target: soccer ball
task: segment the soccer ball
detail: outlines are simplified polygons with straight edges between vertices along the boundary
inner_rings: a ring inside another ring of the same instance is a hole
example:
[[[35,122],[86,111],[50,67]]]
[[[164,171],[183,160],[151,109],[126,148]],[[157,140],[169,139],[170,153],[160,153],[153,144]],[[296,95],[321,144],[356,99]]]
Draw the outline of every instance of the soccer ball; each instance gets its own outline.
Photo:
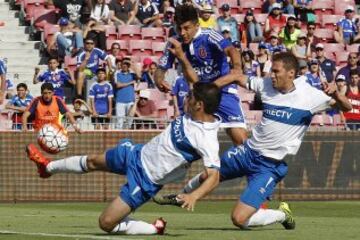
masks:
[[[54,154],[55,154],[61,151],[65,150],[68,145],[68,138],[67,134],[65,130],[53,124],[45,124],[40,130],[37,137],[38,143],[43,150],[49,153]]]

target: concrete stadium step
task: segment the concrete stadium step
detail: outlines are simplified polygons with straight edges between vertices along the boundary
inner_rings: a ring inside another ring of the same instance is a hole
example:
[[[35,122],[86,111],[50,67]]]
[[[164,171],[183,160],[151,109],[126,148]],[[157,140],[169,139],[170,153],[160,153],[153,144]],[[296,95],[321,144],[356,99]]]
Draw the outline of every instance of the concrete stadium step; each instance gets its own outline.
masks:
[[[27,56],[9,56],[5,57],[7,60],[7,64],[9,65],[13,65],[25,63],[31,63],[32,65],[35,64],[40,64],[41,58],[40,56],[30,55],[32,56],[25,55]]]
[[[12,28],[8,27],[4,26],[6,27],[0,27],[0,33],[2,34],[19,33],[23,34],[27,34],[27,26],[23,26],[11,27]]]
[[[15,18],[6,18],[4,19],[1,14],[1,11],[0,13],[0,21],[3,21],[5,25],[1,27],[0,28],[5,27],[9,28],[13,27],[17,27],[20,26],[19,21],[19,19]]]
[[[0,44],[0,49],[3,50],[8,50],[12,49],[19,50],[34,50],[36,47],[40,42],[36,41],[20,42],[10,42],[2,41]]]
[[[25,41],[29,41],[29,35],[26,34],[21,32],[16,32],[2,33],[0,30],[0,43],[3,42],[10,42]]]
[[[21,57],[22,56],[39,56],[39,51],[36,49],[2,49],[0,48],[0,55],[1,57],[12,56],[17,56]],[[0,42],[0,46],[2,45],[2,42]]]
[[[42,69],[46,69],[46,65],[40,65],[40,66],[35,63],[31,65],[12,65],[8,66],[8,70],[9,72],[20,73],[34,73],[34,69],[37,65],[42,71]]]

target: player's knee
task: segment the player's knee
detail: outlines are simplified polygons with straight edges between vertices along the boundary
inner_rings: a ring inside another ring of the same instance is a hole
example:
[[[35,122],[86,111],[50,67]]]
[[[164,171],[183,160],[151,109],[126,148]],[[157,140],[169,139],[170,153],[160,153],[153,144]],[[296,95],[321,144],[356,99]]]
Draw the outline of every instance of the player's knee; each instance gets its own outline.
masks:
[[[93,171],[97,169],[97,165],[96,160],[97,156],[95,155],[89,155],[87,159],[87,163],[86,161],[88,171]]]
[[[113,222],[111,218],[103,214],[99,217],[99,225],[100,229],[102,229],[104,231],[109,233],[115,228],[116,224],[116,223]]]
[[[244,216],[240,214],[233,213],[231,217],[231,219],[234,225],[240,228],[245,228],[247,224],[247,220],[249,220]]]

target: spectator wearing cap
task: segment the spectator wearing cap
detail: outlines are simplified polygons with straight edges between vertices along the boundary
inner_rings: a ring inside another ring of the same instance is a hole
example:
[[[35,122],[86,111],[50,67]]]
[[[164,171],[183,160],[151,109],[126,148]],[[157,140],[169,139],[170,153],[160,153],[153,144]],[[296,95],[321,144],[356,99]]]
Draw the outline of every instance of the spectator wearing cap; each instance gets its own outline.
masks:
[[[253,42],[260,42],[263,40],[263,36],[261,27],[259,23],[257,23],[256,18],[255,18],[252,10],[248,10],[246,13],[244,21],[240,28],[240,32],[242,36],[242,43],[247,42],[245,43],[249,44]]]
[[[211,15],[214,13],[212,6],[208,4],[207,4],[203,6],[201,11],[200,12],[199,23],[201,28],[208,28],[217,29],[217,23],[215,17]]]
[[[140,81],[142,82],[146,82],[148,84],[148,88],[155,88],[155,85],[154,76],[157,66],[158,65],[149,58],[145,58],[143,61],[143,68]]]
[[[297,77],[301,76],[305,76],[309,71],[309,69],[308,65],[306,61],[300,61],[298,62],[299,70],[298,75]]]
[[[301,33],[301,30],[297,29],[296,26],[296,17],[293,15],[289,15],[287,21],[286,25],[281,31],[279,35],[280,38],[285,46],[288,50],[291,50],[292,48],[296,43],[298,38]]]
[[[340,94],[344,96],[346,95],[347,91],[347,86],[346,79],[344,75],[341,74],[337,76],[335,81],[336,83],[337,88],[339,93]]]
[[[84,46],[83,42],[83,38],[81,30],[69,24],[69,19],[64,17],[60,18],[58,23],[60,26],[60,31],[54,34],[54,35],[50,40],[47,47],[50,54],[51,54],[52,50],[56,50],[57,45],[57,53],[58,57],[63,58],[66,56],[75,56],[82,50]]]
[[[279,3],[274,3],[268,17],[267,18],[265,22],[265,31],[264,29],[265,37],[268,38],[269,38],[270,34],[274,32],[278,34],[281,30],[286,24],[286,17],[282,15],[281,6]]]
[[[130,111],[135,101],[135,91],[134,86],[137,80],[138,80],[138,76],[134,73],[130,71],[131,63],[126,59],[121,61],[119,60],[117,61],[118,69],[114,74],[115,80],[116,96],[115,100],[116,104],[116,119],[117,117],[116,126],[117,129],[124,129],[124,123],[125,117],[129,116]],[[131,121],[128,119],[126,128],[131,128]]]
[[[316,46],[316,45],[320,43],[322,41],[319,38],[314,35],[316,27],[316,26],[315,22],[308,22],[307,25],[307,39],[308,43],[310,43],[311,52],[315,52]]]
[[[314,12],[313,13],[311,2],[312,4],[312,0],[294,0],[293,5],[294,3],[295,11],[295,15],[298,16],[299,20],[302,22],[308,22],[310,21],[309,16],[309,14],[313,14]]]
[[[232,42],[231,34],[230,31],[230,27],[226,25],[227,26],[223,26],[221,29],[221,32],[224,38],[227,39],[228,39]]]
[[[346,93],[346,96],[349,100],[352,106],[352,110],[343,113],[346,120],[346,126],[351,130],[359,130],[360,128],[360,101],[359,80],[359,73],[357,70],[353,70],[350,72],[350,76],[351,80]]]
[[[135,4],[132,1],[128,0],[112,0],[109,4],[109,8],[110,12],[111,20],[116,26],[123,25],[135,25],[139,24],[135,16],[136,14]]]
[[[238,41],[240,40],[239,35],[238,24],[235,18],[231,16],[231,10],[229,4],[226,3],[222,5],[220,9],[222,11],[222,15],[217,18],[217,24],[220,30],[224,28],[225,26],[229,27],[232,41]]]
[[[242,59],[242,61],[241,61],[243,73],[249,77],[260,77],[261,75],[260,66],[258,62],[254,60],[254,53],[249,49],[244,49],[241,55]]]
[[[89,91],[90,105],[92,113],[92,122],[96,129],[109,129],[109,125],[112,115],[112,111],[113,89],[112,85],[107,81],[106,76],[106,70],[103,68],[98,68],[96,72],[97,76],[97,82],[92,84]]]
[[[309,74],[308,72],[305,76],[307,77],[307,82],[312,86],[320,90],[322,89],[322,83],[327,82],[327,81],[324,74],[321,70],[320,66],[319,65],[319,61],[316,59],[312,59],[309,63],[310,68],[309,69]]]
[[[360,72],[360,66],[357,65],[358,59],[358,53],[350,53],[348,57],[348,64],[340,69],[337,74],[340,75],[340,74],[345,76],[347,84],[350,84],[351,79],[350,76],[350,72],[353,70],[358,70],[356,71]]]
[[[268,51],[272,56],[274,53],[275,52],[286,52],[287,50],[285,46],[279,42],[279,38],[277,32],[276,34],[275,32],[270,35],[270,39],[269,42],[265,43]]]
[[[151,3],[151,1],[147,0],[140,0],[137,4],[138,6],[136,12],[136,17],[143,27],[160,27],[162,26],[162,22],[159,15],[159,11],[155,4]]]
[[[311,50],[309,41],[307,44],[307,37],[305,33],[300,33],[297,39],[297,40],[296,44],[292,46],[291,50],[294,56],[299,60],[303,60],[307,61],[310,57],[311,59]]]
[[[135,103],[131,109],[129,115],[133,117],[146,118],[155,118],[158,116],[156,107],[154,101],[150,99],[150,91],[148,90],[141,90],[138,97],[136,98]],[[135,121],[134,119],[135,127],[136,129],[143,128],[156,128],[156,125],[150,120],[140,120],[136,119]]]
[[[269,77],[270,75],[272,64],[271,58],[271,54],[269,52],[265,43],[260,43],[258,47],[259,51],[258,55],[257,56],[257,62],[258,62],[260,67],[261,77]]]
[[[318,59],[321,69],[324,72],[327,82],[330,82],[329,83],[334,81],[334,77],[336,73],[336,63],[333,61],[325,57],[324,52],[324,45],[320,43],[318,43],[315,47],[316,58]]]
[[[354,14],[354,7],[349,5],[350,6],[347,6],[345,10],[344,17],[340,19],[338,23],[337,22],[337,27],[335,31],[334,32],[334,37],[336,42],[346,44],[351,44],[354,37],[356,36],[357,32],[357,28],[355,23]]]

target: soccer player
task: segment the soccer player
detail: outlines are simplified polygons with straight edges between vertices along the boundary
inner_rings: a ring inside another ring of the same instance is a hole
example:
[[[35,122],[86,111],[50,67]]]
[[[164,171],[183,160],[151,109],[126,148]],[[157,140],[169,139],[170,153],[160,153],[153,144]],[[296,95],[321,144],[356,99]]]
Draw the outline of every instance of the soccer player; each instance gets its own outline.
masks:
[[[193,83],[197,81],[209,83],[216,81],[220,78],[228,77],[241,71],[240,57],[239,53],[233,46],[231,42],[213,29],[204,29],[200,28],[197,11],[193,6],[183,5],[178,5],[175,11],[175,20],[179,35],[176,39],[170,38],[166,49],[163,56],[160,58],[158,68],[155,73],[155,82],[158,88],[162,91],[171,91],[170,86],[164,81],[166,70],[172,68],[175,58],[179,60],[184,70],[184,76],[188,81]],[[235,145],[242,144],[247,137],[246,126],[238,95],[237,84],[228,84],[223,86],[221,102],[217,114],[223,119],[222,127],[225,127]],[[227,57],[231,58],[232,71],[227,61]],[[192,68],[185,67],[192,66]]]
[[[303,137],[311,121],[314,114],[332,107],[345,111],[351,110],[351,105],[345,96],[338,93],[335,85],[324,82],[322,91],[313,87],[307,83],[305,75],[295,79],[298,68],[298,62],[295,56],[286,52],[274,55],[271,77],[267,78],[252,77],[248,79],[245,75],[241,75],[237,78],[216,82],[221,86],[230,82],[235,81],[240,85],[254,91],[261,96],[263,103],[263,117],[261,121],[252,131],[252,137],[242,145],[231,147],[221,156],[220,182],[240,177],[246,176],[249,184],[241,195],[232,212],[232,218],[233,224],[241,228],[267,225],[279,222],[287,229],[295,229],[295,222],[287,203],[281,203],[279,209],[259,209],[261,204],[271,196],[277,184],[286,176],[288,168],[286,163],[283,159],[288,155],[295,155],[299,148]],[[202,174],[198,174],[184,187],[184,192],[188,193],[194,190],[207,177]],[[176,194],[157,198],[157,202],[164,204],[171,204],[175,205],[181,203]]]
[[[154,225],[128,218],[128,215],[150,199],[166,184],[183,179],[186,174],[186,170],[193,161],[203,159],[204,167],[207,178],[198,188],[190,194],[183,194],[179,196],[183,203],[182,207],[193,210],[197,200],[203,197],[217,186],[219,179],[220,160],[218,155],[219,147],[217,135],[220,124],[220,120],[214,114],[220,102],[220,90],[213,84],[195,83],[192,94],[187,98],[188,110],[188,115],[184,115],[177,118],[160,134],[145,144],[134,144],[128,139],[122,139],[116,147],[108,150],[101,154],[95,155],[75,156],[55,161],[48,161],[33,144],[27,146],[28,157],[36,163],[41,177],[45,178],[57,173],[87,173],[93,171],[104,171],[127,176],[127,182],[121,189],[120,193],[103,212],[99,218],[99,224],[101,229],[109,233],[138,234],[163,234],[166,223],[161,218],[156,221]]]
[[[58,97],[54,95],[54,86],[50,83],[43,83],[41,87],[41,96],[34,99],[24,112],[22,116],[22,127],[24,131],[28,130],[27,124],[28,122],[28,118],[30,117],[34,119],[34,127],[35,131],[40,130],[43,125],[50,123],[56,125],[61,128],[60,121],[60,113],[66,116],[74,128],[76,132],[80,133],[81,129],[76,125],[76,121],[72,115],[68,110],[64,102]]]

